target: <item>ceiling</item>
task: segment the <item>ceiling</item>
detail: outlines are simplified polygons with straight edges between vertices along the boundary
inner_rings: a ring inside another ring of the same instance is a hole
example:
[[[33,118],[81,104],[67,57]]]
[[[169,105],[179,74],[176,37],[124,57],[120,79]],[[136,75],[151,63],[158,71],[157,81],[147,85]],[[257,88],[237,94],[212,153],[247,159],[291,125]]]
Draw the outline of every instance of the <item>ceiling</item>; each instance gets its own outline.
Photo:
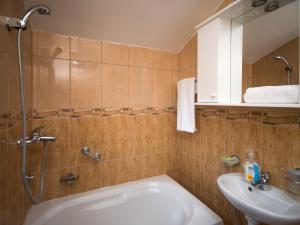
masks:
[[[25,6],[27,8],[34,4],[41,3],[48,5],[52,11],[51,16],[34,15],[31,21],[31,26],[35,29],[63,34],[82,37],[115,42],[158,49],[177,53],[191,37],[195,32],[194,27],[209,16],[221,4],[222,0],[84,0],[24,0]]]

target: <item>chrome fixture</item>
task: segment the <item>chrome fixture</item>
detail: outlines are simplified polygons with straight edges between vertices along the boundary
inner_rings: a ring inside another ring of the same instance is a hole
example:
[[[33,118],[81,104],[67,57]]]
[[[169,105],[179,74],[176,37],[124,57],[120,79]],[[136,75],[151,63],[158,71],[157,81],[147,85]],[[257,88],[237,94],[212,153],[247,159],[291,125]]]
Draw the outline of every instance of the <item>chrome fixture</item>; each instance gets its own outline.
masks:
[[[70,173],[66,175],[62,177],[61,177],[59,181],[62,183],[71,184],[75,183],[78,179],[79,181],[79,175],[75,175],[74,173]]]
[[[95,153],[95,154],[90,153],[90,151],[89,147],[85,146],[84,146],[81,151],[81,153],[85,156],[90,156],[93,160],[98,161],[100,160],[101,156],[99,153]]]
[[[252,7],[259,7],[263,5],[268,1],[266,0],[252,0]]]
[[[25,30],[29,19],[32,14],[36,12],[43,15],[49,15],[51,12],[47,6],[43,5],[35,5],[30,8],[26,11],[24,16],[20,19],[5,17],[0,17],[0,24],[6,26],[10,32],[12,28],[17,29],[17,44],[18,54],[19,84],[20,104],[22,119],[22,138],[17,142],[22,149],[22,172],[21,170],[23,184],[26,192],[29,198],[33,204],[37,204],[41,201],[44,185],[45,164],[46,160],[47,144],[48,141],[55,141],[55,137],[40,136],[39,131],[33,132],[32,138],[27,137],[27,118],[26,111],[24,83],[22,59],[21,42],[21,35],[23,30]],[[43,154],[41,170],[40,174],[41,178],[39,192],[36,197],[34,197],[28,182],[35,177],[27,175],[26,157],[27,147],[28,144],[36,143],[40,140],[43,144]]]
[[[268,184],[269,184],[269,182],[270,172],[265,172],[263,173],[262,173],[259,181],[257,182],[252,181],[251,184],[253,186],[255,186],[262,190],[269,190],[270,188]]]
[[[288,86],[290,83],[290,73],[293,72],[293,68],[288,62],[286,58],[281,56],[274,56],[274,60],[280,60],[284,62],[285,64],[285,70],[287,71],[288,79]]]
[[[10,31],[12,29],[10,28],[21,29],[25,29],[27,25],[27,23],[30,17],[33,13],[37,12],[42,15],[50,15],[51,13],[51,11],[48,6],[40,4],[38,5],[33,6],[27,10],[25,14],[21,19],[6,17],[2,17],[2,23],[6,24],[6,25]]]
[[[17,141],[17,144],[22,145],[23,142],[25,141],[27,145],[36,143],[37,142],[44,142],[42,143],[49,142],[53,142],[57,139],[55,137],[49,136],[42,136],[41,137],[40,132],[43,127],[38,127],[31,131],[32,135],[32,137],[31,138],[27,137],[24,140],[23,138]]]
[[[279,2],[277,1],[272,1],[268,3],[267,4],[265,7],[264,11],[267,12],[271,12],[277,10],[279,7]]]

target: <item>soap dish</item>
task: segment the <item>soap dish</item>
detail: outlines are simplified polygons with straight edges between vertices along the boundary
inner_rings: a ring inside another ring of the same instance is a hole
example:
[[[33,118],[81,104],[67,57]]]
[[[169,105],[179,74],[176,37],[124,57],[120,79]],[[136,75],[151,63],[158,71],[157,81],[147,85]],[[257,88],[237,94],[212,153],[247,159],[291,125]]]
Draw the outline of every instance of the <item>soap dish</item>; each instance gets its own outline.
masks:
[[[229,157],[227,156],[221,157],[221,160],[223,164],[230,167],[240,164],[240,160],[238,156],[234,155],[233,155]]]

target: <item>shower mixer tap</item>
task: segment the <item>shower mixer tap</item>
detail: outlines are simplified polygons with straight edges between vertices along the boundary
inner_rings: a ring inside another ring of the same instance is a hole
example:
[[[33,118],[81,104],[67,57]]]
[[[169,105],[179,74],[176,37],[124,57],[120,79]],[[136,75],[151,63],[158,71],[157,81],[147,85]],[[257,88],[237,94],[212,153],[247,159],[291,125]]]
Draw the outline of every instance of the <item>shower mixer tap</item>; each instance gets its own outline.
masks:
[[[27,145],[32,144],[38,142],[43,142],[44,144],[48,142],[53,142],[57,139],[55,137],[51,136],[41,136],[40,133],[41,129],[45,127],[43,126],[39,126],[41,127],[38,127],[33,130],[32,129],[31,135],[32,133],[31,138],[27,137],[26,138],[24,141],[24,139],[21,139],[17,141],[17,144],[21,146],[23,142],[26,141],[26,143]]]

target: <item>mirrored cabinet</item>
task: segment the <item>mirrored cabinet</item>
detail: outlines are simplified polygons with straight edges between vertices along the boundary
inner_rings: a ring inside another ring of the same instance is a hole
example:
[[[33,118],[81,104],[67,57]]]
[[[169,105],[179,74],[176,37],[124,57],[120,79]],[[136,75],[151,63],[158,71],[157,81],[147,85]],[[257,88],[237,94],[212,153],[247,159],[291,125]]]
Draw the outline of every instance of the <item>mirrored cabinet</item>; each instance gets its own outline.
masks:
[[[299,63],[299,12],[300,8],[298,0],[239,0],[234,2],[213,16],[204,21],[196,27],[198,32],[198,39],[197,104],[202,105],[224,105],[278,107],[293,107],[300,108]]]

